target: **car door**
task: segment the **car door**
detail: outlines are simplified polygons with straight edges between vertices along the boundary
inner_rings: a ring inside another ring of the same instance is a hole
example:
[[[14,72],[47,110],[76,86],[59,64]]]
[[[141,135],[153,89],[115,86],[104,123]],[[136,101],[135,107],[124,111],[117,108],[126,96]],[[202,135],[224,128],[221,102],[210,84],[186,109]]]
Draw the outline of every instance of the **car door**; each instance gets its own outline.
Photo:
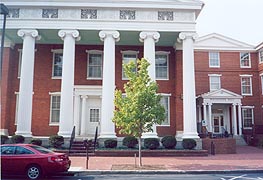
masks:
[[[15,164],[13,163],[13,159],[15,151],[15,146],[1,146],[1,172],[4,174],[16,173],[14,171]]]

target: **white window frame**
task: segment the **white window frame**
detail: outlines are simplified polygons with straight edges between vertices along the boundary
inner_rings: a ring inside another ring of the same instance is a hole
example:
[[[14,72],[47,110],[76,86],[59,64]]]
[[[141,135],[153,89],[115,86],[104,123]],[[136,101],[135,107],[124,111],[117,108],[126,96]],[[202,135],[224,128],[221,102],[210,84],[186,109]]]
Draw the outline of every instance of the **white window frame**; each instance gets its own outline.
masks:
[[[209,53],[209,67],[212,68],[220,68],[220,53],[219,52],[211,51]],[[218,65],[212,65],[211,60],[217,60],[218,61]],[[212,54],[216,54],[217,55],[217,59],[214,59],[214,55],[213,57]]]
[[[252,96],[253,95],[252,80],[252,75],[240,75],[241,79],[241,95],[248,96]],[[250,82],[250,93],[244,93],[243,90],[242,82],[242,78],[249,78]]]
[[[59,122],[52,122],[52,98],[55,96],[60,96],[61,98],[61,92],[51,92],[49,93],[50,97],[50,115],[49,122],[49,126],[59,126]],[[59,116],[59,120],[60,122],[60,118]],[[60,100],[61,102],[61,99]]]
[[[263,95],[263,72],[261,75],[260,73],[261,85],[261,92],[262,90],[261,94]]]
[[[18,49],[19,56],[18,63],[18,77],[16,78],[20,79],[21,75],[21,70],[22,56],[22,49]]]
[[[252,129],[252,127],[245,127],[244,124],[245,124],[244,121],[244,110],[247,109],[251,109],[252,113],[251,111],[252,117],[251,118],[252,122],[251,122],[253,126],[254,122],[254,106],[242,106],[242,111],[241,109],[242,113],[241,112],[242,116],[242,120],[243,128],[246,129]]]
[[[87,79],[92,80],[102,80],[103,78],[103,60],[104,62],[103,55],[103,51],[101,50],[86,50],[87,56]],[[89,58],[91,54],[97,54],[101,55],[101,77],[89,77]]]
[[[62,54],[63,57],[63,50],[64,49],[52,49],[51,52],[53,53],[52,66],[52,79],[62,79],[62,73],[61,75],[61,76],[54,76],[54,68],[55,58],[55,54]],[[63,58],[62,59],[62,71],[63,73]]]
[[[243,68],[251,68],[251,57],[249,52],[240,52],[240,67]],[[242,61],[241,57],[242,59],[242,54],[246,54],[244,53],[248,53],[248,56],[249,60],[248,58],[249,64],[248,66],[244,66],[242,65]]]
[[[89,110],[89,119],[90,123],[99,123],[101,120],[101,108],[95,107],[90,107]],[[99,115],[98,120],[97,122],[91,121],[91,110],[94,109],[95,109],[99,111]]]
[[[259,52],[259,64],[263,63],[263,50],[262,48]]]
[[[221,89],[221,76],[223,75],[219,74],[208,74],[209,78],[209,83],[210,91],[214,91],[220,89]],[[212,82],[211,82],[213,77],[214,78],[217,77],[219,81],[218,83],[219,87],[218,89],[213,89],[212,86]]]
[[[134,61],[135,61],[136,66],[136,70],[135,70],[137,73],[137,60],[139,52],[139,51],[130,50],[126,50],[124,51],[120,51],[122,55],[122,80],[128,80],[128,78],[124,76],[124,68],[123,57],[126,55],[135,55],[136,57]]]
[[[168,107],[167,112],[167,123],[164,123],[163,121],[163,123],[159,125],[158,123],[157,126],[168,127],[170,127],[170,121],[171,123],[170,118],[170,100],[171,94],[167,94],[161,93],[158,95],[161,95],[163,97],[161,98],[166,97],[168,98],[168,100],[167,104],[168,102],[167,109]]]
[[[157,77],[157,73],[155,72],[156,75],[154,76],[156,76],[156,80],[169,80],[169,56],[170,52],[168,51],[156,51],[155,54],[155,71],[156,71],[157,66],[156,65],[156,55],[164,55],[168,58],[166,58],[167,62],[167,73],[166,78],[163,78]]]

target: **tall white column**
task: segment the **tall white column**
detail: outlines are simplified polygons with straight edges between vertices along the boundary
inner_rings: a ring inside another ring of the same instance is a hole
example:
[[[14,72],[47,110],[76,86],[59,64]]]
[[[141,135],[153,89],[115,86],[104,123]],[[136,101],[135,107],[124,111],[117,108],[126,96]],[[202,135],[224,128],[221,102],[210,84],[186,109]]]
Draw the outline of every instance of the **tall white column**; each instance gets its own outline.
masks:
[[[33,90],[33,83],[34,69],[35,47],[35,39],[39,40],[40,36],[38,35],[38,31],[34,29],[31,30],[27,29],[22,29],[17,32],[17,33],[23,40],[22,60],[21,67],[20,85],[19,88],[19,97],[18,112],[17,129],[15,133],[15,134],[20,135],[22,135],[26,137],[31,137],[32,135],[31,128],[32,116],[32,112]]]
[[[199,138],[197,131],[196,110],[196,105],[195,84],[195,80],[194,59],[194,54],[193,45],[194,41],[197,37],[197,33],[191,33],[183,32],[179,34],[179,40],[181,40],[183,44],[183,113],[184,129],[183,138]]]
[[[75,93],[74,100],[74,121],[75,131],[75,135],[80,135],[80,116],[79,118],[80,110],[80,95],[76,94]]]
[[[206,104],[205,103],[201,104],[203,105],[203,118],[206,122],[207,124],[207,117]]]
[[[239,129],[239,135],[242,135],[242,126],[241,113],[241,105],[239,102],[238,107],[238,115]]]
[[[155,43],[159,41],[160,35],[158,32],[151,32],[143,31],[145,32],[141,32],[139,36],[140,36],[140,41],[144,43],[144,57],[150,64],[148,68],[148,72],[151,79],[151,80],[155,81],[156,80],[155,69]],[[157,134],[156,124],[155,123],[152,127],[153,131],[151,132],[144,133],[142,134],[142,138],[156,138],[158,137]]]
[[[213,132],[213,128],[212,115],[212,103],[208,103],[208,116],[209,128],[209,132]]]
[[[73,124],[73,108],[74,76],[75,46],[75,42],[76,40],[80,40],[79,32],[76,30],[60,30],[58,33],[59,37],[61,37],[63,41],[64,39],[63,54],[62,79],[61,88],[61,102],[59,130],[58,135],[60,135],[66,137],[70,137],[71,135]]]
[[[237,135],[237,126],[236,111],[236,104],[232,104],[232,115],[233,113],[232,118],[233,116],[232,121],[234,129],[234,135]]]
[[[87,129],[86,126],[87,126],[86,119],[86,106],[87,96],[83,95],[82,97],[81,95],[82,103],[81,118],[81,124],[80,129],[81,127],[80,134],[81,136],[85,136],[87,134],[86,129]]]
[[[103,74],[102,91],[102,95],[101,126],[100,124],[101,130],[100,137],[98,138],[116,138],[115,127],[113,122],[112,121],[114,109],[115,108],[114,103],[115,80],[115,42],[120,40],[119,39],[120,35],[118,31],[100,31],[99,34],[100,39],[105,42],[104,43],[104,51]]]
[[[202,120],[201,115],[201,105],[198,105],[198,121],[200,124]]]

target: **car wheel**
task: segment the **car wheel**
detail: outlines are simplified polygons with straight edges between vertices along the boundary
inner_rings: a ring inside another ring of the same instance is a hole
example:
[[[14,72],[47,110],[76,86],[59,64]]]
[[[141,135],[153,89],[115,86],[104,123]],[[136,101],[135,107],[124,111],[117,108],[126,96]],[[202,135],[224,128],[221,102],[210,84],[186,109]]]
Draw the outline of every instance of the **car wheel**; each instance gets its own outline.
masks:
[[[28,167],[27,170],[27,177],[30,179],[38,179],[41,175],[41,168],[39,166],[35,165],[32,165]]]

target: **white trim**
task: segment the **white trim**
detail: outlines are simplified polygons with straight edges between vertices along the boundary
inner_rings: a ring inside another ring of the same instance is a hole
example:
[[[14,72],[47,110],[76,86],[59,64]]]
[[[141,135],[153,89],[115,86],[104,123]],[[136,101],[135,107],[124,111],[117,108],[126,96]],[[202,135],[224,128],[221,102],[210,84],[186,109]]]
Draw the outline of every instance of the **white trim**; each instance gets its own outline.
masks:
[[[240,52],[240,68],[251,68],[251,57],[250,52]],[[244,53],[244,54],[248,53],[248,57],[249,65],[247,66],[242,66],[241,61],[241,54]]]
[[[262,93],[261,93],[263,96],[263,73],[261,74],[260,75],[261,89]]]
[[[249,74],[241,74],[238,76],[243,77],[253,77],[253,75]]]
[[[133,54],[131,55],[136,54],[138,55],[139,53],[139,51],[129,50],[123,50],[125,51],[121,50],[120,53],[123,54]]]
[[[63,53],[63,49],[51,49],[51,52],[54,53]]]
[[[252,75],[240,75],[241,79],[240,78],[241,82],[240,81],[241,84],[241,95],[246,96],[253,96],[252,80]],[[242,82],[242,78],[245,78],[243,77],[248,77],[250,81],[250,92],[252,93],[247,94],[243,93]]]
[[[49,92],[49,95],[61,95],[61,92]]]
[[[168,55],[172,52],[168,51],[155,51],[155,54],[162,55]]]
[[[211,76],[220,76],[221,78],[222,74],[208,74],[209,78]]]
[[[209,68],[220,68],[220,52],[216,51],[210,51],[208,52],[209,58]],[[213,64],[212,66],[210,62],[211,58],[211,53],[216,53],[218,56],[218,60],[217,58],[218,62],[218,65],[214,66]]]
[[[103,50],[88,50],[84,51],[88,54],[90,53],[97,54],[103,54]]]
[[[246,109],[251,109],[252,111],[252,115],[251,119],[252,117],[252,122],[251,122],[253,126],[254,122],[254,106],[241,106],[242,110],[241,108],[242,114],[242,120],[243,128],[246,129],[252,129],[252,127],[245,127],[244,124],[244,117],[243,110]]]
[[[241,106],[241,108],[250,109],[254,109],[256,107],[254,106]]]
[[[259,60],[259,64],[262,64],[263,62],[263,49],[259,50],[258,54]]]
[[[167,78],[158,78],[157,75],[156,76],[156,80],[160,81],[164,81],[169,80],[169,61],[170,57],[169,59],[170,51],[156,51],[155,54],[155,64],[156,62],[156,55],[166,55],[167,59],[166,58],[167,62]],[[155,66],[156,68],[156,63]],[[156,69],[154,70],[156,71]],[[156,74],[156,72],[154,73]]]

